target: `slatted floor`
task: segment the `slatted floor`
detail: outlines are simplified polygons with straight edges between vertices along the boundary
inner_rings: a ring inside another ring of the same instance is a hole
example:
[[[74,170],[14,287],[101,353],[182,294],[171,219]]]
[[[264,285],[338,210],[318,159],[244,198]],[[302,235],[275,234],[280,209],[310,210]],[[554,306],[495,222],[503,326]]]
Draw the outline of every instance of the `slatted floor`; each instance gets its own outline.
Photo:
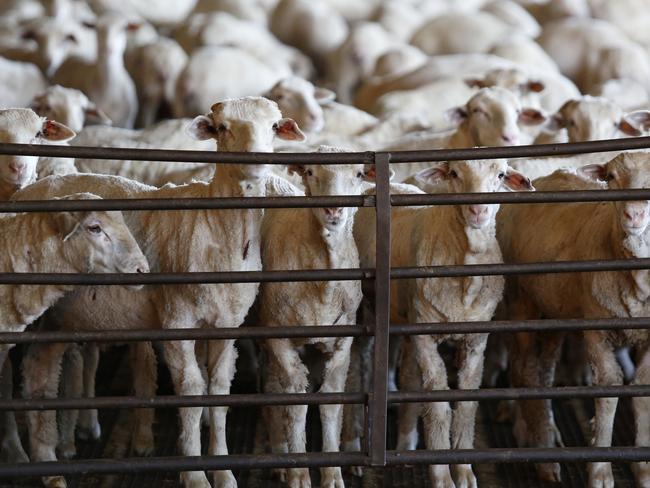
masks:
[[[476,465],[474,468],[480,488],[517,488],[521,487],[540,488],[576,488],[586,486],[585,464],[568,463],[562,465],[562,484],[539,482],[532,465],[517,464],[501,465]],[[129,457],[128,444],[132,420],[131,412],[125,411],[100,411],[100,420],[103,431],[102,440],[95,442],[78,442],[78,458],[116,458]],[[228,440],[231,453],[258,453],[266,450],[264,426],[255,408],[245,408],[232,410],[228,418]],[[592,403],[588,400],[568,400],[554,402],[556,421],[566,446],[586,446],[590,430],[589,421],[593,414]],[[366,468],[363,479],[344,471],[346,486],[351,488],[372,487],[411,488],[430,487],[425,466],[389,468],[378,473]],[[148,475],[76,476],[67,478],[69,488],[174,488],[179,486],[176,473],[157,473]],[[117,348],[110,352],[102,355],[98,385],[98,395],[129,395],[129,372],[123,349]],[[496,422],[496,402],[489,402],[481,406],[477,420],[476,447],[516,447],[510,424]],[[175,409],[158,410],[156,429],[156,456],[176,455],[177,423]],[[615,426],[614,445],[633,445],[634,423],[629,401],[620,401]],[[235,472],[240,488],[279,488],[284,486],[272,477],[267,469]],[[317,450],[320,443],[320,429],[316,409],[310,409],[308,439],[309,449]],[[627,465],[613,464],[617,488],[630,488],[634,486],[632,473]],[[41,486],[37,478],[14,480],[0,479],[0,488]],[[389,447],[394,447],[396,434],[394,412],[389,413]],[[165,372],[161,371],[162,392],[169,391],[169,380]],[[312,485],[318,487],[319,479],[318,470],[312,470]],[[239,392],[252,391],[242,385],[235,385]]]

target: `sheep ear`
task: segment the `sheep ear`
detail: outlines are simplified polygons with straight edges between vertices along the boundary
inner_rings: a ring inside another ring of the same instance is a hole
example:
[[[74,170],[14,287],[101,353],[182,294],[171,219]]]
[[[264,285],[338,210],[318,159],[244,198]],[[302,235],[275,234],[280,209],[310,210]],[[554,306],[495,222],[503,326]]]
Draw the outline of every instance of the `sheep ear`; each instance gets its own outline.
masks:
[[[376,164],[365,164],[364,167],[364,175],[365,175],[364,179],[367,181],[376,182]],[[389,168],[389,181],[392,181],[395,175],[395,171],[391,168]]]
[[[566,121],[561,113],[559,112],[548,118],[546,125],[544,126],[544,130],[551,132],[556,132],[566,127]]]
[[[306,168],[304,165],[296,164],[289,164],[291,165],[287,165],[287,170],[289,173],[293,173],[298,175],[302,177],[304,176],[306,172]]]
[[[509,167],[503,180],[505,186],[509,189],[513,191],[534,191],[535,189],[532,184],[529,178],[523,174]]]
[[[582,167],[578,169],[578,173],[583,175],[591,179],[605,181],[607,177],[608,169],[606,164],[589,164]]]
[[[93,103],[91,101],[85,110],[85,114],[88,120],[93,123],[100,125],[112,125],[112,120],[101,110]]]
[[[432,166],[418,172],[413,176],[415,180],[421,183],[435,184],[446,178],[450,170],[448,162],[439,162]]]
[[[486,87],[485,81],[481,79],[477,78],[469,78],[471,79],[467,79],[463,80],[466,85],[471,88],[482,88]]]
[[[521,86],[521,91],[524,92],[532,92],[537,93],[541,92],[545,89],[545,85],[543,82],[539,81],[528,81],[527,83],[523,83]]]
[[[59,212],[55,214],[55,226],[57,233],[61,236],[63,241],[66,242],[78,229],[81,222],[80,215],[76,215],[72,212]]]
[[[216,138],[216,130],[213,121],[210,117],[203,115],[194,118],[190,124],[186,129],[186,133],[195,140],[206,140]]]
[[[314,96],[316,100],[320,105],[324,105],[331,102],[335,100],[336,96],[335,92],[326,88],[316,87],[314,91]]]
[[[297,124],[293,119],[289,118],[283,118],[276,123],[273,127],[277,137],[284,140],[304,141],[306,138],[304,134],[300,129]]]
[[[455,108],[448,109],[445,113],[445,118],[451,123],[458,125],[465,120],[468,116],[467,110],[463,107],[453,107]]]
[[[40,133],[40,138],[50,141],[57,142],[65,142],[75,137],[76,133],[66,126],[58,122],[46,119],[43,123]]]
[[[519,116],[519,122],[525,125],[538,125],[546,121],[547,117],[540,111],[536,109],[530,108],[523,108]]]
[[[624,115],[618,125],[619,130],[624,133],[631,136],[640,136],[644,132],[650,130],[650,111],[646,110],[638,110]]]

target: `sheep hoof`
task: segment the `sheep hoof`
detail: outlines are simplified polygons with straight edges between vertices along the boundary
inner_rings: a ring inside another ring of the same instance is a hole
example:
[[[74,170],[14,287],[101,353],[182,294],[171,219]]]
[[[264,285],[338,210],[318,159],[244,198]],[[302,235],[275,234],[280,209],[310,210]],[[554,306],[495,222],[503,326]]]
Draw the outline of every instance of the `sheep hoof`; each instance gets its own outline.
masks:
[[[64,477],[60,476],[54,476],[50,477],[43,477],[43,483],[46,488],[67,488],[67,484]]]
[[[340,467],[330,467],[328,468],[321,468],[321,488],[345,488],[345,485],[342,476]]]
[[[288,484],[289,488],[311,488],[311,482],[308,468],[300,468],[298,469],[292,469],[288,470]]]
[[[541,480],[545,481],[554,482],[561,482],[561,469],[559,463],[541,463],[536,465],[538,476]]]
[[[135,435],[132,442],[133,451],[136,456],[146,457],[151,456],[154,452],[154,444],[153,433],[150,431],[144,434]]]
[[[477,481],[472,469],[471,465],[466,464],[462,465],[458,465],[454,466],[454,472],[455,488],[477,488]]]
[[[65,442],[58,447],[58,454],[60,458],[67,459],[71,459],[76,456],[76,447],[74,442]]]
[[[181,483],[184,488],[212,488],[204,472],[202,471],[194,471],[192,472],[185,472],[181,473]]]
[[[636,481],[636,486],[639,488],[650,488],[650,463],[646,462],[642,462],[633,464],[633,469]]]
[[[6,462],[12,464],[29,462],[29,458],[22,446],[19,439],[13,439],[8,436],[6,440],[2,442],[2,446],[0,450],[0,458]]]
[[[232,472],[228,470],[229,471],[216,471],[211,474],[213,474],[214,488],[237,488],[237,482]]]
[[[364,471],[363,467],[361,466],[352,466],[350,469],[350,471],[352,475],[360,478],[363,477]]]
[[[449,466],[447,465],[434,465],[429,467],[429,472],[432,488],[455,488],[455,485],[450,473]]]
[[[589,478],[589,482],[588,484],[589,488],[614,488],[614,478],[612,472],[610,463],[591,463],[588,468]]]
[[[86,441],[99,440],[101,436],[101,428],[98,423],[94,423],[88,426],[79,426],[77,429],[77,435],[79,439]]]

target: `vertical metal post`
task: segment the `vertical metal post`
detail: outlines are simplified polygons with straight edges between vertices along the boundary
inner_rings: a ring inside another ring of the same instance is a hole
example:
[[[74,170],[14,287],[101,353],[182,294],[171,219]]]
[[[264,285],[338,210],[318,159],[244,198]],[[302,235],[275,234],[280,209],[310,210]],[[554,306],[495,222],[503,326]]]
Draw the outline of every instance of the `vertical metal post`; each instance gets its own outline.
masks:
[[[370,461],[372,466],[385,466],[386,461],[387,400],[389,331],[390,311],[390,266],[391,244],[391,211],[389,173],[390,154],[386,153],[375,154],[376,180],[376,238],[375,319],[372,393],[370,397],[369,414]]]

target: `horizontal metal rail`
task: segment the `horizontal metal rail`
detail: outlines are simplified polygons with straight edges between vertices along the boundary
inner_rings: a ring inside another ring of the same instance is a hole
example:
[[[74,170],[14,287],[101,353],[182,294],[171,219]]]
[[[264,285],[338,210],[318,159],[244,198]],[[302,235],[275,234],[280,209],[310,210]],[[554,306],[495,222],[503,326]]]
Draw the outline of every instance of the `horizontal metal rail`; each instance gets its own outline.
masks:
[[[138,330],[122,329],[95,331],[46,331],[0,332],[0,344],[68,343],[73,342],[121,342],[193,340],[256,339],[286,338],[361,337],[373,335],[368,329],[359,325],[337,325],[333,326],[315,325],[303,326],[268,327],[264,326],[248,327],[235,327],[200,329],[142,329]],[[422,335],[548,331],[619,330],[650,329],[650,317],[630,318],[576,319],[555,319],[512,321],[488,321],[399,324],[390,324],[390,335]]]
[[[368,396],[364,393],[282,393],[211,395],[193,395],[189,396],[175,395],[142,398],[125,396],[85,398],[49,398],[0,400],[0,411],[91,409],[170,408],[212,406],[312,405],[329,404],[353,404],[366,403]],[[543,387],[515,388],[489,388],[469,390],[448,389],[444,390],[388,392],[388,404],[405,403],[475,401],[503,400],[625,397],[640,397],[650,396],[650,385],[614,385],[609,386]]]
[[[125,148],[74,146],[14,144],[4,143],[0,144],[0,154],[13,155],[95,159],[108,159],[142,161],[223,163],[230,164],[343,164],[373,162],[376,155],[390,154],[390,164],[399,163],[474,159],[521,158],[535,158],[540,157],[641,149],[650,148],[650,137],[638,137],[573,143],[546,144],[503,147],[482,147],[463,149],[440,149],[413,151],[378,152],[308,153],[252,153]]]
[[[0,202],[0,213],[71,211],[102,211],[119,210],[124,211],[230,209],[265,208],[310,208],[333,207],[375,207],[376,195],[349,195],[347,196],[309,196],[257,197],[199,198],[131,199],[5,201]],[[650,199],[650,189],[630,189],[626,190],[596,190],[545,192],[450,193],[428,194],[394,194],[390,196],[392,206],[454,205],[484,203],[489,204],[507,204],[581,202],[627,201]]]
[[[71,461],[0,464],[0,477],[39,476],[86,474],[103,474],[167,472],[206,470],[241,469],[260,469],[341,466],[368,466],[371,459],[361,452],[331,452],[325,453],[257,454],[242,454],[223,456],[169,457],[76,460]],[[492,463],[571,462],[637,462],[650,460],[650,447],[570,447],[558,449],[554,448],[484,449],[449,450],[387,451],[386,465],[391,466],[410,464],[473,464]]]
[[[371,268],[347,269],[340,269],[210,272],[159,273],[117,273],[95,274],[71,273],[0,273],[0,284],[47,285],[159,285],[276,282],[331,281],[369,280],[375,277],[375,271]],[[518,275],[552,273],[595,272],[650,269],[650,258],[635,258],[620,260],[601,260],[565,261],[528,263],[438,266],[420,267],[399,267],[391,268],[391,279],[434,278],[498,275]]]

